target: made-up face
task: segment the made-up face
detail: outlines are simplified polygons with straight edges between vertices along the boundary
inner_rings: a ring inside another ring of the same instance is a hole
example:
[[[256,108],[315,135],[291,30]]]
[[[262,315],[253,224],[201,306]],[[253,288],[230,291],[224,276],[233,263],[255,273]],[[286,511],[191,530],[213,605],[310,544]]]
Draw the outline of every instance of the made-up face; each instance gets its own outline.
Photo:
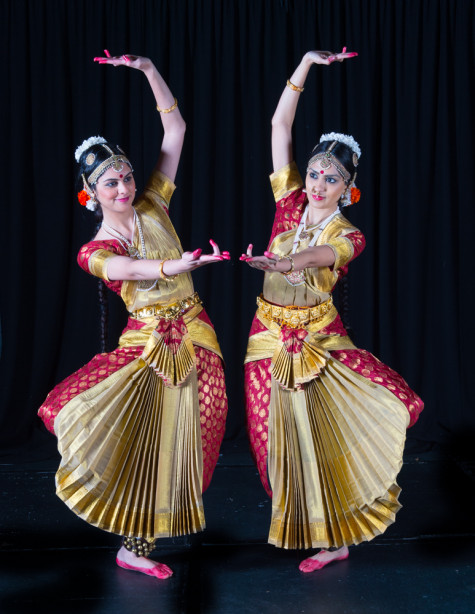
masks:
[[[119,213],[124,211],[131,207],[135,197],[136,188],[132,170],[127,164],[124,164],[122,169],[118,172],[111,167],[101,175],[94,187],[94,191],[97,199],[103,209]]]
[[[323,167],[318,159],[308,167],[305,184],[308,198],[310,206],[320,209],[333,210],[338,206],[338,202],[345,190],[347,186],[333,164],[327,168]]]

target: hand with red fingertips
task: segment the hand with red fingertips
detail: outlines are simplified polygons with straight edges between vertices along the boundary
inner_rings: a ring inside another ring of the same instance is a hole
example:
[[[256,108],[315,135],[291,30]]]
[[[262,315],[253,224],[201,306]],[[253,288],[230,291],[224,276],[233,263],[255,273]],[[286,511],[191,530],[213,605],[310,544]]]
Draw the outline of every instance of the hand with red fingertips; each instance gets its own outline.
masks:
[[[106,48],[104,51],[105,56],[100,56],[94,57],[94,61],[100,64],[109,64],[116,67],[119,66],[127,66],[144,72],[154,66],[150,59],[142,56],[138,56],[130,54],[123,54],[119,56],[112,56]]]
[[[347,52],[344,46],[340,53],[336,53],[328,51],[311,51],[307,52],[305,56],[312,62],[316,64],[324,64],[329,65],[335,61],[342,62],[347,59],[357,56],[359,54],[356,52]]]

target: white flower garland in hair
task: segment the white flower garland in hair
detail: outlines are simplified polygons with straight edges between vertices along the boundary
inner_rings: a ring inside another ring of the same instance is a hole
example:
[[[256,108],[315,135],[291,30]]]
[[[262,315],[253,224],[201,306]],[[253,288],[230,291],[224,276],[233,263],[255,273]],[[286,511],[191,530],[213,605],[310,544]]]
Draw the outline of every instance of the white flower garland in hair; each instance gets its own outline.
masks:
[[[361,155],[361,150],[359,145],[351,135],[344,135],[346,134],[331,132],[333,133],[323,134],[320,139],[320,143],[326,141],[337,141],[343,143],[349,147],[359,158]]]
[[[79,146],[77,148],[75,152],[75,158],[78,163],[82,154],[82,153],[91,147],[96,144],[102,144],[108,142],[103,137],[97,136],[93,136],[83,141],[83,143]]]

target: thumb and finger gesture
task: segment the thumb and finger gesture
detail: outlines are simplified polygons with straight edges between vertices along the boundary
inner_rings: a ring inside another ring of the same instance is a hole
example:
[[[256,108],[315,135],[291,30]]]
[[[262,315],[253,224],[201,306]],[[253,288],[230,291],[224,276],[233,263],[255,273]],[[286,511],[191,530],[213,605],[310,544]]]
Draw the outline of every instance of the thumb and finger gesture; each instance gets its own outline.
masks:
[[[118,56],[112,56],[106,48],[104,51],[105,56],[99,56],[94,58],[94,61],[100,64],[109,64],[115,66],[125,66],[140,70],[144,70],[152,62],[147,58],[130,54],[126,54]]]

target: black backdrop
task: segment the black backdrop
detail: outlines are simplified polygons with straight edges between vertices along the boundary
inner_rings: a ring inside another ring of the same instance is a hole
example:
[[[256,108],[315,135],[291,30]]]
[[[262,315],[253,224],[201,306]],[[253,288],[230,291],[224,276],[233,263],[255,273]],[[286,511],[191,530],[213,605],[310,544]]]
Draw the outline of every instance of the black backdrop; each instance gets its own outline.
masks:
[[[241,365],[261,275],[236,260],[250,241],[261,251],[268,243],[274,206],[266,175],[270,172],[270,119],[284,84],[306,49],[357,50],[360,57],[345,64],[313,68],[300,101],[295,128],[295,152],[301,168],[322,130],[353,133],[363,150],[358,181],[363,199],[348,215],[365,233],[369,247],[350,267],[349,294],[353,339],[401,372],[426,401],[426,409],[411,435],[419,440],[444,441],[475,429],[473,405],[469,391],[473,277],[470,264],[473,222],[474,117],[473,108],[475,8],[469,0],[0,0],[1,97],[2,244],[1,326],[2,330],[0,439],[4,451],[32,448],[41,430],[35,412],[52,386],[99,351],[99,314],[95,281],[76,266],[76,252],[92,236],[93,220],[76,202],[74,148],[85,138],[98,133],[122,145],[134,163],[138,185],[142,187],[156,159],[161,138],[160,120],[145,78],[140,73],[92,63],[106,46],[113,54],[128,52],[151,56],[176,95],[188,128],[171,214],[185,249],[205,247],[210,236],[234,256],[233,262],[203,269],[194,274],[195,284],[216,327],[226,361],[230,411],[226,436],[235,436],[244,424]],[[125,322],[119,301],[111,296],[111,348]]]

